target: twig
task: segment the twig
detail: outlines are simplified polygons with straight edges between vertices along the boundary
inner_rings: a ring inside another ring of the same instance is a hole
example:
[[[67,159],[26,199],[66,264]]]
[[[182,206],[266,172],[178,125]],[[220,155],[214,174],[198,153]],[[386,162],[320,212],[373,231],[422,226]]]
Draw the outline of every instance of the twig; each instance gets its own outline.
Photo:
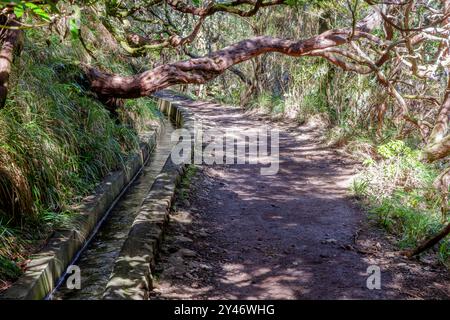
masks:
[[[422,242],[419,246],[414,249],[409,251],[403,252],[403,254],[409,258],[410,258],[421,253],[426,250],[432,247],[444,238],[450,233],[450,223],[448,223],[447,226],[442,229],[439,233],[432,237]]]

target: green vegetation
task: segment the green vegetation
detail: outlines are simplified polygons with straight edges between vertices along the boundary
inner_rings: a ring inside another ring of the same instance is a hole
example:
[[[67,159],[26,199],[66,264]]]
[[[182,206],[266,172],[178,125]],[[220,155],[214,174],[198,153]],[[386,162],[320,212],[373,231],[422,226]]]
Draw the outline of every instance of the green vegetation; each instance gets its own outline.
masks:
[[[8,259],[3,258],[5,257],[0,256],[0,277],[1,279],[12,280],[20,276],[21,272],[20,268],[14,263]]]
[[[0,110],[0,279],[14,279],[20,274],[18,265],[36,248],[43,243],[54,228],[71,228],[72,208],[100,182],[106,173],[119,168],[130,154],[138,149],[138,134],[144,129],[147,121],[155,117],[155,106],[151,99],[129,100],[121,111],[117,120],[112,117],[108,110],[87,91],[83,73],[78,63],[89,58],[79,41],[64,40],[42,29],[30,29],[26,34],[24,50],[16,62],[12,73],[11,88],[5,107]],[[117,72],[132,72],[131,66],[126,64],[114,51],[102,44],[96,51],[97,63]],[[93,38],[104,36],[86,31],[87,36]]]
[[[412,149],[399,140],[393,140],[377,147],[377,153],[381,158],[377,161],[368,156],[363,162],[364,167],[359,176],[353,183],[352,190],[355,195],[363,198],[370,210],[369,211],[383,227],[399,236],[399,245],[403,248],[409,248],[415,246],[418,241],[438,232],[442,226],[443,218],[441,211],[441,197],[433,184],[439,172],[436,167],[420,161],[420,151]],[[440,257],[444,262],[450,255],[450,242],[446,240],[440,243],[439,253]]]
[[[180,181],[177,186],[177,197],[179,201],[183,201],[188,199],[188,195],[193,177],[195,176],[198,170],[198,166],[191,164],[186,167],[186,168],[184,173]],[[173,204],[172,210],[176,210],[176,204]]]
[[[0,26],[0,156],[0,280],[17,278],[24,259],[42,245],[55,228],[72,228],[73,207],[85,196],[91,192],[107,173],[122,166],[127,157],[139,147],[139,135],[151,120],[157,117],[154,104],[149,98],[140,98],[160,89],[179,84],[177,89],[194,98],[204,98],[251,108],[258,108],[277,117],[295,119],[300,123],[319,124],[324,131],[324,144],[341,148],[350,156],[362,162],[362,168],[351,189],[380,224],[398,237],[400,248],[411,248],[449,223],[448,211],[450,138],[449,133],[450,80],[448,32],[450,0],[429,2],[409,1],[404,3],[369,1],[294,0],[260,1],[145,0],[41,1],[15,0],[1,1]],[[443,262],[450,258],[448,237],[439,243],[439,256]],[[196,168],[190,166],[180,187],[182,200]]]

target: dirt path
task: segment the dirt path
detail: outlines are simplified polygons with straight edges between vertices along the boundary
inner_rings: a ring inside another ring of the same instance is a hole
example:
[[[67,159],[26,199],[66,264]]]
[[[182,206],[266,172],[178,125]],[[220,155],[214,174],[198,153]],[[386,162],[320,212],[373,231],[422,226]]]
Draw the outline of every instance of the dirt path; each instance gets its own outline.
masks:
[[[162,250],[152,294],[152,299],[329,299],[450,298],[449,274],[435,263],[411,262],[395,256],[392,247],[381,232],[370,226],[364,213],[348,199],[347,190],[355,165],[333,151],[322,148],[318,142],[320,133],[317,129],[307,126],[299,127],[294,123],[275,123],[262,117],[244,116],[238,109],[204,102],[190,102],[189,106],[209,127],[246,129],[260,127],[265,124],[280,128],[280,169],[277,175],[261,176],[259,165],[224,165],[202,166],[192,180],[189,196],[179,197]],[[381,268],[381,290],[369,290],[366,286],[366,269],[374,263]]]

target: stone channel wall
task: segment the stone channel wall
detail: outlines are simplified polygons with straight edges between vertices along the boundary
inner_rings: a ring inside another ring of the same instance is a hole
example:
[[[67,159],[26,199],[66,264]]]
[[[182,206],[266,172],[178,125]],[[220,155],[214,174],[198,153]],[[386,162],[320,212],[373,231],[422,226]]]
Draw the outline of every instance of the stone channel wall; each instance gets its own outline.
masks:
[[[185,169],[185,164],[174,164],[169,156],[163,169],[155,181],[150,192],[146,198],[134,222],[127,238],[115,263],[112,275],[107,285],[103,299],[124,299],[141,300],[148,299],[149,292],[152,288],[152,271],[155,265],[155,261],[169,218],[169,213],[177,184]],[[192,115],[183,107],[165,100],[160,100],[159,108],[179,127],[189,130],[192,135],[194,122]]]
[[[1,295],[0,299],[17,300],[23,299],[32,300],[44,299],[54,288],[58,280],[64,273],[86,241],[95,230],[98,225],[138,174],[145,164],[156,143],[161,127],[157,127],[143,136],[140,152],[131,156],[122,170],[110,173],[91,195],[84,200],[78,210],[77,222],[78,230],[56,231],[46,246],[38,253],[32,256],[25,273],[7,290]],[[151,285],[151,267],[154,263],[154,257],[161,238],[174,192],[176,183],[184,169],[183,165],[177,166],[172,163],[169,157],[161,173],[157,178],[136,219],[114,267],[113,274],[105,293],[105,298],[140,299],[145,298]],[[178,127],[182,126],[186,128],[193,122],[187,110],[166,100],[159,99],[158,106]],[[128,282],[121,280],[127,278]]]

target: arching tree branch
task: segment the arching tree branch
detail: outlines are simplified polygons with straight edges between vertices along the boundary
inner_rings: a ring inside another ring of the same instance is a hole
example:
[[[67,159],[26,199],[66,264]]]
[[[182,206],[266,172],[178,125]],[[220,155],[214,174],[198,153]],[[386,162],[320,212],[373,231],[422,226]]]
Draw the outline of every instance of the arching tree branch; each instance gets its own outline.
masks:
[[[221,3],[211,2],[211,4],[205,7],[196,7],[188,4],[180,0],[166,0],[167,4],[177,11],[194,15],[201,16],[208,16],[214,14],[218,12],[224,12],[246,17],[252,16],[256,14],[260,8],[265,7],[283,4],[285,4],[285,0],[237,0],[226,3]],[[247,11],[239,8],[239,7],[243,5],[250,5],[254,7]]]
[[[249,78],[248,79],[242,71],[235,67],[231,67],[227,69],[234,74],[244,83],[251,86],[252,82]],[[200,57],[192,53],[187,50],[184,50],[184,53],[188,56],[192,58],[198,58]]]
[[[244,40],[203,57],[163,65],[151,70],[132,76],[125,77],[103,73],[98,70],[87,67],[87,74],[91,84],[91,89],[100,96],[104,97],[127,98],[134,98],[146,96],[158,90],[177,84],[201,84],[211,80],[219,75],[232,66],[262,54],[276,52],[295,57],[305,56],[312,52],[338,46],[349,43],[349,37],[352,33],[354,41],[371,31],[383,21],[378,13],[374,12],[357,24],[354,31],[350,28],[330,30],[309,39],[296,41],[262,36]]]
[[[174,48],[186,45],[194,41],[194,40],[198,34],[205,19],[206,18],[202,16],[197,22],[194,27],[192,31],[188,36],[182,37],[178,35],[173,35],[165,39],[155,40],[148,39],[137,34],[131,34],[127,36],[128,43],[135,49],[139,51],[147,50],[152,49],[161,49],[165,47],[170,47]]]

